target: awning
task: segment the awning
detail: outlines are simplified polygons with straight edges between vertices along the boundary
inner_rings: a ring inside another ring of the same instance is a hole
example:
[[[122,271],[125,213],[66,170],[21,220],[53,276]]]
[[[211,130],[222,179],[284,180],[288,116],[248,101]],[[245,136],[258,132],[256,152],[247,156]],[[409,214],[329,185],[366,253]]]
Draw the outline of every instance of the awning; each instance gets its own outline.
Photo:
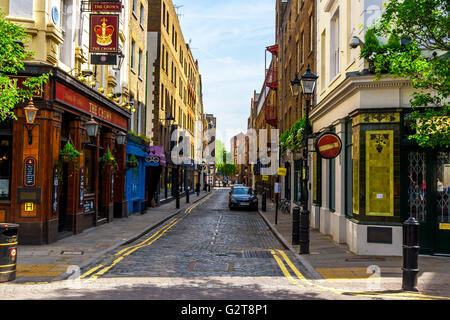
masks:
[[[166,166],[166,158],[163,146],[150,146],[149,151],[149,155],[147,159],[146,158],[147,165],[152,166]]]

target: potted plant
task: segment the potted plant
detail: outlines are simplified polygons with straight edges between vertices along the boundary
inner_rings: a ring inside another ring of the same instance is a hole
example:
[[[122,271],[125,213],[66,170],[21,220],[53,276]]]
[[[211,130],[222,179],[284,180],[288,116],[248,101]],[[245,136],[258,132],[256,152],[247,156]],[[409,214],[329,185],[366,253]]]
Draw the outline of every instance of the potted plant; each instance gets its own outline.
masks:
[[[129,169],[132,168],[136,168],[140,165],[139,164],[135,156],[136,155],[131,155],[129,161],[127,162],[127,166]]]
[[[102,170],[106,168],[107,167],[112,167],[112,168],[114,172],[117,168],[118,167],[117,162],[115,158],[112,154],[109,148],[106,153],[100,158],[100,162]]]

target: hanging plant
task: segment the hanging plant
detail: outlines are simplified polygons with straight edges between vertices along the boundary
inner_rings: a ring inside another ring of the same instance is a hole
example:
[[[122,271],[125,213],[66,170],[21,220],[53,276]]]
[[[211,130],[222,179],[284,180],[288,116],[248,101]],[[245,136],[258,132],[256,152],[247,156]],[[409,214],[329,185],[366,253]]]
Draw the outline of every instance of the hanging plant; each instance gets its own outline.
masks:
[[[127,162],[127,166],[130,170],[130,168],[135,168],[139,167],[139,163],[136,158],[135,155],[131,155],[129,161]]]
[[[112,167],[113,173],[116,169],[117,171],[118,166],[117,162],[115,158],[112,154],[109,148],[106,153],[100,158],[101,169],[103,170],[108,167]]]
[[[60,159],[65,163],[73,163],[78,162],[79,158],[82,154],[83,153],[78,152],[71,143],[72,142],[68,141],[65,146],[60,152]]]

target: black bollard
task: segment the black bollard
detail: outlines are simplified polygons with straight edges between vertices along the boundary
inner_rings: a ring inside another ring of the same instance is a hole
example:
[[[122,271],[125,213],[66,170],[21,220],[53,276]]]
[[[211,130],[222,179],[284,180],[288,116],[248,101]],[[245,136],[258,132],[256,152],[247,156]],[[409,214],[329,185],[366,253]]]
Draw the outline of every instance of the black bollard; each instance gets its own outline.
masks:
[[[419,223],[414,217],[410,217],[403,225],[403,274],[402,289],[405,291],[418,291],[417,284],[419,269],[418,265],[419,245]]]
[[[266,196],[267,198],[266,192],[263,192],[262,195],[262,211],[265,212],[266,212]]]
[[[176,208],[179,209],[180,209],[180,200],[179,191],[176,191],[176,196],[175,194],[176,198]]]
[[[310,240],[309,239],[310,229],[309,224],[310,226],[310,214],[308,210],[303,209],[301,212],[300,225],[300,254],[309,254],[309,244]]]
[[[186,188],[186,192],[185,190],[186,194],[186,203],[189,203],[190,202],[189,198],[190,194],[189,195],[190,191],[190,188]]]
[[[297,206],[293,208],[293,225],[292,234],[292,245],[299,245],[300,243],[300,207]]]

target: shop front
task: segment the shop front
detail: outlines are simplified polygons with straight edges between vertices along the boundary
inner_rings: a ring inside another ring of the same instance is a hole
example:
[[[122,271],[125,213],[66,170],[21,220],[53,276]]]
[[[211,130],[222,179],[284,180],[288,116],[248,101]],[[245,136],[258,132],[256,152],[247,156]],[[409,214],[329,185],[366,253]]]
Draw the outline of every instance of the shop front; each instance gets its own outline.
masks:
[[[147,160],[149,156],[149,147],[147,143],[139,138],[129,134],[127,138],[127,159],[126,182],[126,198],[128,202],[128,210],[130,215],[138,213],[143,214],[147,207],[147,197],[148,193],[149,177],[147,174]]]
[[[0,222],[19,223],[20,244],[41,244],[52,243],[63,237],[80,233],[89,228],[112,221],[116,210],[122,216],[126,206],[124,186],[125,147],[118,138],[128,130],[129,111],[123,109],[62,71],[53,67],[27,65],[26,73],[19,75],[24,77],[35,76],[51,72],[52,76],[42,91],[42,95],[33,98],[34,105],[38,110],[35,120],[32,125],[26,123],[24,109],[25,105],[18,105],[15,110],[18,120],[5,120],[0,126],[0,199]]]

